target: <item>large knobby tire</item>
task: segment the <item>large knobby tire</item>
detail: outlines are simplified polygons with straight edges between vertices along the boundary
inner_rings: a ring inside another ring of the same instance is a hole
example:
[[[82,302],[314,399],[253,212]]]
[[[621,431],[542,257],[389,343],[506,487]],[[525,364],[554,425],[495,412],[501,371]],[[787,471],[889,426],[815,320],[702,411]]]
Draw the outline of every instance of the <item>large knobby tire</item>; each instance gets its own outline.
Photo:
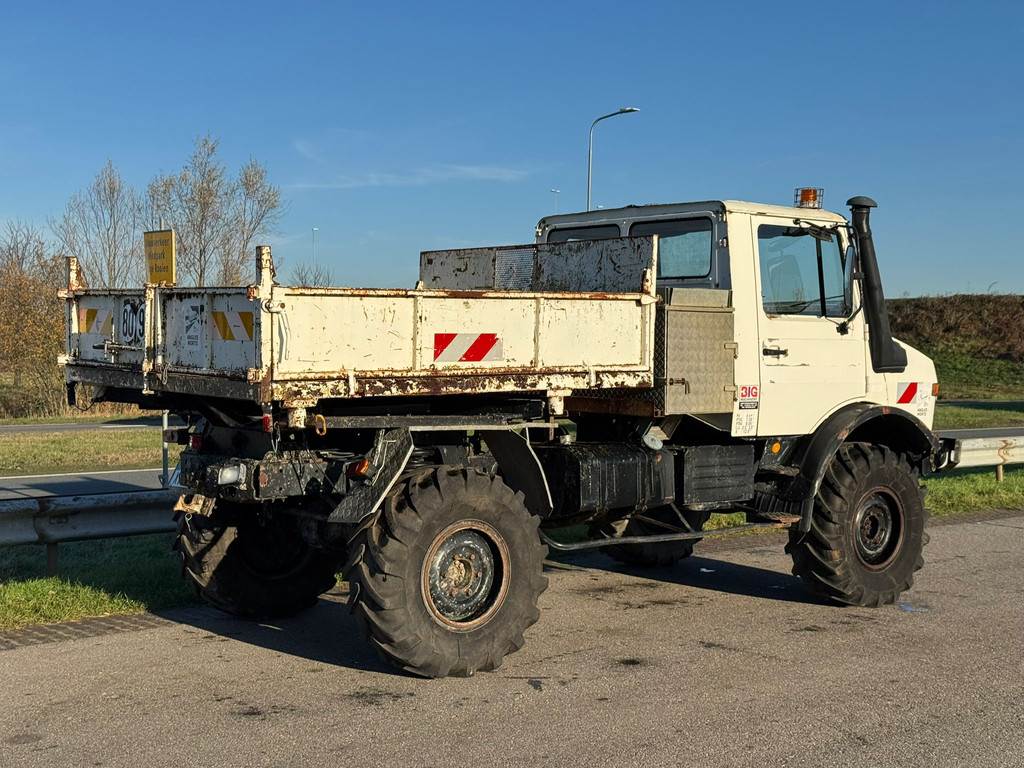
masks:
[[[363,529],[351,543],[348,574],[351,606],[369,642],[385,660],[409,672],[426,677],[461,676],[497,669],[506,655],[524,645],[524,631],[539,619],[538,599],[548,584],[542,567],[547,551],[538,536],[538,518],[528,513],[521,494],[514,493],[501,479],[472,469],[441,468],[413,477],[392,498],[376,521]]]
[[[314,548],[305,542],[293,517],[281,514],[263,520],[251,519],[240,525],[221,524],[213,517],[177,512],[178,533],[175,546],[182,559],[183,575],[194,584],[199,595],[207,602],[228,613],[251,619],[276,618],[291,615],[313,605],[319,596],[335,586],[340,554]]]
[[[671,565],[693,554],[695,544],[701,539],[691,539],[667,542],[618,544],[606,548],[607,554],[614,559],[625,564],[645,567],[659,567]],[[670,506],[644,512],[645,516],[658,520],[662,520],[672,528],[657,525],[632,517],[623,530],[622,536],[642,536],[671,533],[673,528],[685,528],[674,510]],[[709,511],[679,510],[686,522],[693,531],[700,531],[711,515]]]
[[[900,594],[912,586],[914,572],[923,566],[922,550],[927,541],[924,495],[917,472],[904,456],[885,447],[862,443],[849,443],[841,446],[830,464],[815,500],[810,530],[806,533],[791,528],[787,550],[793,558],[793,571],[812,592],[840,603],[861,606],[879,606],[893,603]]]

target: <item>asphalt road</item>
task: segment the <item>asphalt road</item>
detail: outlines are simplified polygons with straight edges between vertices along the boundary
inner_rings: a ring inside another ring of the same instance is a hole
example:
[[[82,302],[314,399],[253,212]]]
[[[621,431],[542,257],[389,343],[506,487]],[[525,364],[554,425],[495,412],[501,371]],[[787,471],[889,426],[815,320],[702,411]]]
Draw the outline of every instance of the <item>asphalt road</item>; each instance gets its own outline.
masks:
[[[540,621],[527,635],[527,645],[499,670],[469,679],[421,680],[394,673],[371,656],[336,594],[296,619],[273,625],[247,624],[202,607],[172,611],[160,619],[102,620],[62,630],[65,639],[29,632],[1,634],[0,669],[0,765],[21,766],[434,766],[844,766],[1023,766],[1024,760],[1024,516],[934,527],[925,570],[901,605],[876,610],[825,606],[807,598],[792,577],[778,537],[748,537],[734,549],[703,542],[703,554],[673,569],[642,573],[618,570],[599,554],[554,563]]]
[[[0,434],[26,432],[65,432],[84,431],[100,429],[116,429],[157,428],[161,427],[161,419],[150,417],[131,419],[114,419],[103,422],[87,422],[11,424],[0,425]],[[180,425],[181,422],[175,419],[171,421],[172,426]]]
[[[162,468],[158,468],[72,473],[62,473],[50,475],[29,475],[0,477],[0,500],[47,496],[63,496],[85,494],[123,492],[156,489],[161,488],[160,479]]]

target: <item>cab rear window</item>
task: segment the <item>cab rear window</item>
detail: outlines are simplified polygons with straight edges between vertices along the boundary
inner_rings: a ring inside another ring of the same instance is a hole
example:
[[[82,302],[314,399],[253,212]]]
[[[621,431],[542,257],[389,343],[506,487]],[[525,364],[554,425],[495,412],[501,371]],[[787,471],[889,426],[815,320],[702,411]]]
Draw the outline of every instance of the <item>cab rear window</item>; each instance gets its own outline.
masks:
[[[658,278],[667,279],[702,278],[710,274],[712,262],[712,222],[710,218],[699,217],[685,219],[639,222],[632,225],[629,232],[630,236],[659,235],[658,262]]]

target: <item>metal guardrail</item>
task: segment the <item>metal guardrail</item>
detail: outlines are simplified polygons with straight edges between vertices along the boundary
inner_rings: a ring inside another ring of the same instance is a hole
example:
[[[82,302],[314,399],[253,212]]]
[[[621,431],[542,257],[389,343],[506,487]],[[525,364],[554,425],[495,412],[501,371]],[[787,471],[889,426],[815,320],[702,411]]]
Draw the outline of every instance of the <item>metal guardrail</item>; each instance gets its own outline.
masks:
[[[0,546],[27,544],[54,544],[83,540],[173,531],[172,507],[181,493],[176,489],[67,496],[38,497],[12,500],[0,500]]]
[[[958,469],[993,467],[997,481],[1003,482],[1005,467],[1014,464],[1024,464],[1024,434],[1018,435],[1004,435],[996,437],[966,438],[958,441],[958,447],[951,457]]]
[[[1013,437],[974,438],[961,440],[958,449],[954,452],[953,459],[956,463],[957,468],[998,467],[1014,464],[1024,464],[1024,434]]]

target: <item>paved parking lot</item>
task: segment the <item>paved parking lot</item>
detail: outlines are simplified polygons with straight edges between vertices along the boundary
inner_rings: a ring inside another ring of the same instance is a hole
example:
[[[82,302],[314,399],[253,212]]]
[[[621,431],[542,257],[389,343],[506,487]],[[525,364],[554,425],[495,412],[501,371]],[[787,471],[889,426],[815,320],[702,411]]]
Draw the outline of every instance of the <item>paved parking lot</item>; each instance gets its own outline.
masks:
[[[54,633],[36,630],[0,636],[0,766],[510,765],[935,766],[1023,766],[1024,747],[1024,517],[1004,517],[934,528],[918,583],[899,605],[879,610],[830,607],[808,599],[789,574],[789,562],[777,537],[752,537],[725,545],[702,544],[701,556],[671,570],[626,572],[599,554],[553,562],[541,620],[529,633],[527,646],[497,672],[466,679],[427,681],[396,674],[367,652],[338,593],[297,619],[276,626],[246,624],[198,606],[155,617],[90,621]]]

